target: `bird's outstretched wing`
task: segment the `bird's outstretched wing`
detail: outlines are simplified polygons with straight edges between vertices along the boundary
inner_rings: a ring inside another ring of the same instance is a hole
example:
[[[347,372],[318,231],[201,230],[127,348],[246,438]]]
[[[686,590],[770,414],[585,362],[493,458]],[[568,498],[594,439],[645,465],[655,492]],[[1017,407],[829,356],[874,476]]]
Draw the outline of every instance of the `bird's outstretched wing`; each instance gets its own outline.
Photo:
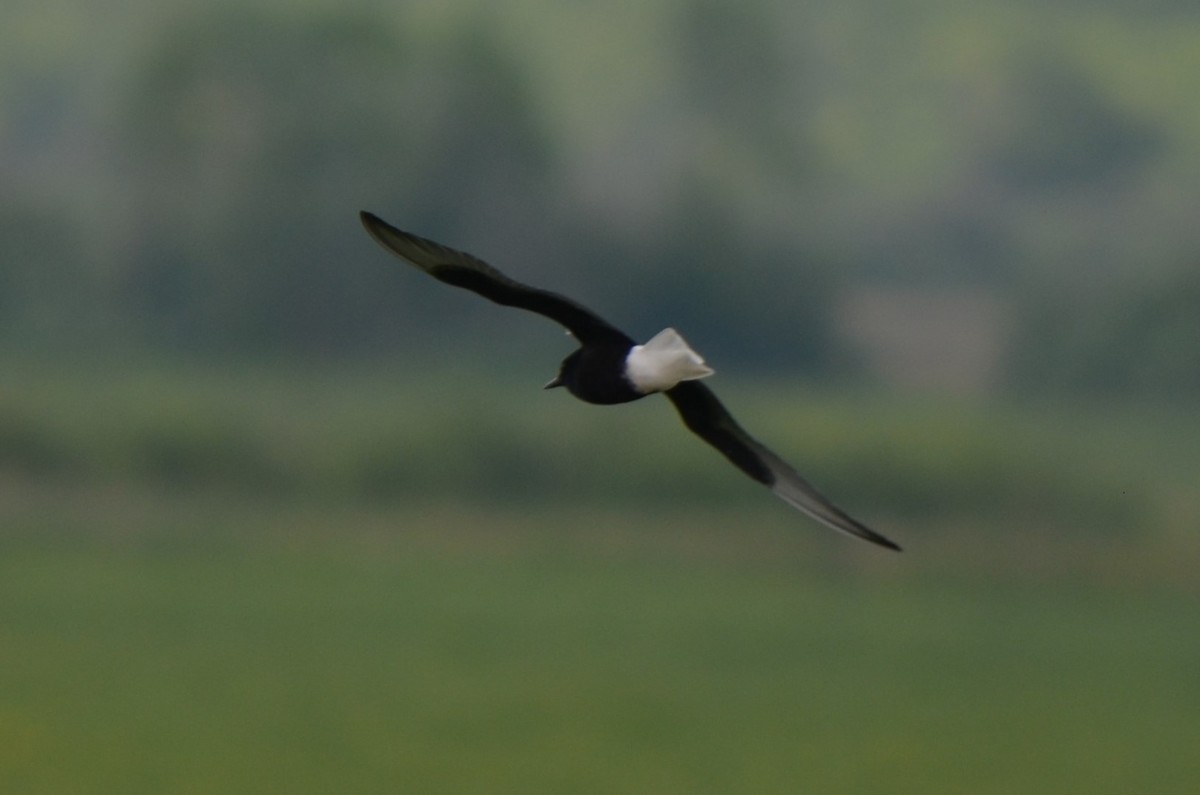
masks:
[[[722,453],[736,466],[752,478],[770,488],[772,492],[799,510],[838,531],[899,551],[900,547],[889,539],[871,530],[835,506],[785,462],[742,429],[710,390],[699,381],[685,381],[666,391],[665,395],[671,400],[688,428]]]
[[[525,285],[506,276],[479,258],[395,228],[372,214],[364,211],[360,213],[361,220],[368,233],[385,248],[443,282],[470,290],[498,304],[525,309],[545,316],[563,325],[582,343],[612,342],[633,345],[632,339],[585,307],[559,294]]]

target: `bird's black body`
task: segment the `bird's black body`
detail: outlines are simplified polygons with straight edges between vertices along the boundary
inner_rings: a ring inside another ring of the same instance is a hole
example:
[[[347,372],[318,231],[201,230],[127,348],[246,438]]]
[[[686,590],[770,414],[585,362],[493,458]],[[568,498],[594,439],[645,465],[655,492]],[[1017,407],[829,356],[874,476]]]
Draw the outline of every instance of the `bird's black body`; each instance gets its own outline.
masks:
[[[741,428],[711,391],[697,380],[670,380],[670,385],[659,389],[640,389],[632,376],[631,353],[637,347],[634,340],[581,305],[561,295],[516,282],[474,256],[401,231],[365,211],[360,217],[368,232],[384,247],[443,282],[467,289],[497,303],[537,312],[565,326],[581,345],[563,360],[558,375],[546,387],[564,386],[577,398],[592,404],[618,404],[635,400],[661,390],[675,407],[687,427],[719,451],[748,476],[770,488],[780,498],[832,528],[888,548],[900,550],[895,543],[869,529],[833,505],[792,468]],[[705,367],[703,374],[688,376],[695,379],[712,372]]]
[[[574,396],[588,403],[606,405],[625,403],[645,397],[648,393],[638,391],[624,375],[626,359],[633,346],[606,342],[580,347],[563,360],[559,374],[547,387],[564,386]]]

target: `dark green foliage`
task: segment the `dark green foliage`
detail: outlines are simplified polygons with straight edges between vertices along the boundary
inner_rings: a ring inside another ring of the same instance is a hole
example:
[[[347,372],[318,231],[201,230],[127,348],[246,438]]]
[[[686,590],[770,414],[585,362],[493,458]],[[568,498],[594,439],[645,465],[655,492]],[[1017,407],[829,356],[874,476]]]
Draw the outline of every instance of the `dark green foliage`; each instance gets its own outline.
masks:
[[[1161,400],[1194,399],[1200,392],[1200,267],[1191,263],[1173,273],[1132,283],[1103,294],[1051,292],[1028,316],[1019,350],[1021,355],[1014,364],[1018,380],[1029,389],[1055,389],[1079,394],[1134,395]]]
[[[1017,192],[1061,192],[1100,186],[1144,169],[1150,159],[1162,153],[1165,143],[1163,131],[1125,110],[1104,94],[1101,88],[1070,63],[1036,56],[1016,67],[1008,90],[1010,107],[1005,132],[989,159],[994,179]]]
[[[97,351],[128,346],[193,356],[255,351],[331,358],[439,341],[456,351],[517,321],[399,273],[364,238],[353,216],[365,207],[422,234],[477,253],[529,281],[572,293],[643,338],[674,322],[704,350],[755,368],[823,376],[846,368],[831,308],[844,289],[858,283],[984,285],[1035,314],[1039,285],[1053,281],[1119,284],[1160,273],[1196,254],[1189,208],[1197,205],[1188,37],[1197,20],[1174,4],[986,4],[842,2],[808,4],[646,3],[600,19],[583,3],[543,10],[476,3],[437,12],[412,4],[132,4],[138,26],[77,0],[77,26],[48,25],[34,3],[14,3],[0,37],[8,59],[0,77],[0,150],[6,194],[0,206],[0,344],[19,350]],[[1180,383],[1167,354],[1138,355],[1118,346],[1135,381]],[[1045,353],[1048,369],[1070,370],[1071,360]],[[1110,287],[1117,304],[1130,293]]]

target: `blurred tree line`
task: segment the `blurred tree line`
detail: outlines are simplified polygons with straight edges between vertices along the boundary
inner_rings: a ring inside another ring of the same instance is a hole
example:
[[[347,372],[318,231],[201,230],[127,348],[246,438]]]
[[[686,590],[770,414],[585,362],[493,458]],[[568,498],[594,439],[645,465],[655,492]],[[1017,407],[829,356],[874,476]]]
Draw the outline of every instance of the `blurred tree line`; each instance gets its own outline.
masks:
[[[972,285],[998,290],[1018,308],[1011,383],[1034,389],[1200,392],[1200,233],[1193,217],[1200,202],[1200,110],[1188,84],[1200,65],[1200,14],[1186,3],[886,3],[876,0],[791,4],[686,0],[609,9],[590,4],[454,2],[439,5],[131,2],[122,15],[77,0],[71,25],[52,24],[61,10],[21,0],[6,5],[0,41],[0,342],[12,349],[343,355],[385,350],[453,310],[465,335],[487,330],[498,316],[448,293],[403,280],[359,230],[355,212],[369,208],[409,229],[477,253],[523,279],[573,293],[641,336],[668,320],[712,356],[824,374],[845,360],[830,317],[836,295],[853,284]]]

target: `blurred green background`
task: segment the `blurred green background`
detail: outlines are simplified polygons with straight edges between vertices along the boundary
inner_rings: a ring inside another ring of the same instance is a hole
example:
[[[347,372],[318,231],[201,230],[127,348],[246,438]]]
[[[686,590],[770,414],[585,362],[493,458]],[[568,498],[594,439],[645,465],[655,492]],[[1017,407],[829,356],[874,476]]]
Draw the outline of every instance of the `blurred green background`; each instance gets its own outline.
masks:
[[[5,1],[0,29],[0,790],[21,793],[449,792],[1193,793],[1200,784],[1200,587],[1200,224],[1200,9],[1187,2],[772,2],[765,0],[294,2]],[[385,255],[358,227],[358,209],[484,257],[517,278],[573,295],[641,339],[673,324],[719,371],[712,384],[742,422],[850,511],[907,547],[897,556],[827,532],[775,500],[684,430],[665,400],[596,409],[539,389],[571,347],[554,325],[440,285]]]

